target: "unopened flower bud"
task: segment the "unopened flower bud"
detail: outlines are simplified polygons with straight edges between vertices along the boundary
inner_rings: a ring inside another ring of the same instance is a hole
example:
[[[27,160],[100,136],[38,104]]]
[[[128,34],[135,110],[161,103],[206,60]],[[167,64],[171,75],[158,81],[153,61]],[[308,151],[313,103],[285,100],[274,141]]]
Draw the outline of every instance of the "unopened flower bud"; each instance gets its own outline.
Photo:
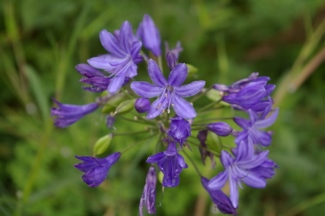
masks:
[[[233,129],[230,126],[230,125],[224,122],[218,122],[214,123],[208,124],[207,128],[210,132],[211,131],[219,136],[227,136],[231,133]]]
[[[149,111],[151,104],[150,105],[150,100],[146,98],[138,98],[135,103],[134,106],[135,106],[135,110],[139,113],[143,113]]]

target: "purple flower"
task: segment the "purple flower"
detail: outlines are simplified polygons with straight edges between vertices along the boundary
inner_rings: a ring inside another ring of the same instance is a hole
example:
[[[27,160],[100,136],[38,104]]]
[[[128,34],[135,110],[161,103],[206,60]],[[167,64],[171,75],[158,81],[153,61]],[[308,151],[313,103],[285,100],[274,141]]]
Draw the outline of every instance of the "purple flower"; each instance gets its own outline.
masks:
[[[146,98],[138,98],[135,103],[134,106],[135,106],[135,110],[139,113],[144,113],[148,111],[149,111],[151,104],[150,105],[150,100]]]
[[[221,213],[226,214],[232,214],[236,215],[236,208],[234,208],[230,200],[226,194],[221,190],[217,190],[209,189],[208,186],[209,181],[207,178],[203,177],[201,177],[201,182],[204,188],[209,194],[213,202],[217,207]]]
[[[233,84],[229,87],[224,85],[216,84],[213,87],[224,95],[222,99],[226,102],[232,105],[234,108],[244,110],[253,109],[254,111],[263,112],[265,108],[269,105],[270,101],[271,100],[267,99],[272,92],[275,88],[275,85],[266,83],[271,79],[268,77],[258,77],[258,73],[252,73],[248,78],[238,81]]]
[[[277,118],[279,109],[277,108],[269,117],[264,119],[265,118],[258,117],[257,113],[250,109],[249,110],[250,121],[243,118],[238,117],[234,117],[234,121],[244,130],[238,133],[235,141],[237,145],[243,141],[247,142],[249,137],[251,139],[254,144],[259,144],[263,146],[268,146],[271,144],[272,138],[270,133],[269,132],[261,131],[259,130],[270,126],[275,122]]]
[[[57,116],[54,120],[54,125],[62,128],[67,127],[74,123],[80,119],[87,114],[88,114],[94,111],[98,108],[98,104],[96,103],[92,103],[84,105],[79,105],[63,104],[53,99],[53,100],[58,106],[58,108],[51,108],[51,116]]]
[[[88,91],[95,92],[101,92],[106,90],[108,85],[109,85],[111,79],[96,69],[87,64],[79,64],[74,68],[82,75],[86,77],[80,79],[80,82],[82,82],[89,85],[90,86],[83,86],[83,89]]]
[[[197,115],[192,105],[182,97],[189,97],[194,95],[201,91],[205,84],[205,81],[195,81],[189,84],[181,86],[181,85],[185,80],[187,76],[188,71],[187,66],[183,63],[176,66],[170,73],[168,80],[165,79],[160,69],[154,60],[149,59],[148,69],[149,75],[154,84],[154,85],[146,82],[142,82],[136,81],[131,83],[131,87],[134,92],[140,96],[146,98],[151,98],[159,96],[152,104],[150,110],[148,111],[147,118],[150,119],[157,117],[159,115],[168,107],[168,113],[171,105],[174,108],[175,112],[179,117],[186,118],[193,118]]]
[[[182,118],[178,117],[176,117],[171,119],[170,128],[169,127],[168,135],[170,136],[176,141],[182,145],[191,134],[191,128],[190,123]]]
[[[179,43],[178,41],[176,47],[171,50],[169,50],[169,46],[167,42],[165,44],[166,54],[166,58],[167,64],[170,70],[171,70],[176,66],[178,62],[179,54],[183,49],[182,49],[180,41]]]
[[[202,130],[198,133],[197,137],[200,142],[199,152],[200,152],[202,162],[205,166],[205,161],[207,156],[209,156],[212,164],[212,165],[210,166],[215,167],[215,165],[214,154],[211,152],[207,150],[207,146],[208,147],[206,143],[208,132],[208,130]]]
[[[233,130],[230,126],[230,125],[224,122],[217,122],[215,123],[211,123],[207,125],[207,129],[210,131],[211,131],[219,136],[228,136]]]
[[[88,60],[88,63],[92,66],[96,68],[103,69],[111,73],[112,78],[107,88],[107,92],[113,93],[119,90],[125,81],[126,78],[131,78],[137,75],[137,65],[141,60],[140,51],[142,44],[140,41],[134,41],[134,37],[132,35],[132,29],[129,23],[125,21],[122,26],[116,37],[106,30],[102,30],[99,35],[102,46],[111,54],[106,54],[96,57],[94,57]]]
[[[215,177],[211,179],[208,185],[208,188],[214,190],[218,190],[222,188],[225,184],[227,180],[229,180],[230,186],[230,199],[234,208],[238,208],[238,184],[240,187],[242,182],[251,187],[258,188],[264,188],[266,185],[266,178],[270,178],[273,176],[276,165],[275,163],[267,158],[268,154],[268,151],[264,151],[256,154],[255,155],[254,146],[251,142],[241,142],[233,152],[235,158],[232,157],[227,151],[223,150],[221,154],[221,161],[225,169],[224,171],[220,173]]]
[[[137,37],[141,39],[143,43],[144,47],[145,47],[151,51],[155,56],[160,56],[161,54],[161,47],[160,49],[161,43],[160,34],[158,29],[155,25],[153,20],[152,19],[149,15],[145,14],[142,21],[139,26],[139,27],[137,31]]]
[[[112,154],[105,158],[98,158],[87,156],[75,156],[75,157],[84,162],[75,165],[76,168],[85,173],[82,177],[84,181],[88,186],[92,187],[96,187],[98,186],[105,180],[111,166],[117,162],[121,155],[121,153],[120,152],[116,152]]]
[[[166,150],[166,151],[158,153],[149,157],[146,162],[149,163],[157,163],[158,166],[161,171],[164,175],[163,180],[163,186],[168,187],[176,187],[179,183],[180,179],[179,178],[180,172],[181,174],[182,169],[187,168],[188,166],[185,162],[184,158],[179,154],[178,153],[175,142],[169,142],[168,146]]]
[[[145,205],[149,214],[155,214],[156,212],[155,204],[156,194],[156,185],[157,179],[156,172],[154,167],[150,167],[148,173],[146,177],[146,181],[143,192],[140,202],[139,209],[139,215],[142,216],[143,216],[142,207]]]

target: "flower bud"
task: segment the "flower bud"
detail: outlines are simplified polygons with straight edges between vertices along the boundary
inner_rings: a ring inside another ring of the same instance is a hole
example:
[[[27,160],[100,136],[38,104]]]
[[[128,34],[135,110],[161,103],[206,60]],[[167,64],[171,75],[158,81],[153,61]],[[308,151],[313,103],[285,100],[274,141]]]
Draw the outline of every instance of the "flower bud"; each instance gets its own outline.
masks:
[[[93,151],[95,155],[100,155],[104,153],[108,148],[111,142],[113,136],[111,135],[113,134],[110,134],[106,135],[97,140],[97,141],[94,146]]]
[[[146,98],[138,98],[135,103],[134,105],[135,109],[138,113],[143,113],[149,111],[151,104],[150,105],[150,100]]]
[[[119,114],[124,114],[130,112],[133,108],[134,105],[133,104],[135,103],[135,99],[130,99],[132,100],[127,100],[118,105],[114,113],[114,115]]]
[[[210,132],[211,131],[219,136],[227,136],[231,133],[233,129],[230,126],[230,125],[224,122],[218,122],[214,123],[208,124],[207,128]]]

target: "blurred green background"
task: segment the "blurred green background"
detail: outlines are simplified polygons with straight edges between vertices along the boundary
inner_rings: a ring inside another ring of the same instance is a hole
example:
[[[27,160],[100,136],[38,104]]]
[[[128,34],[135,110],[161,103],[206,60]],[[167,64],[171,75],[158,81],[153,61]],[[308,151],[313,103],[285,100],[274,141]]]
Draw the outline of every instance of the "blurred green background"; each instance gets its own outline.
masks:
[[[80,76],[73,67],[91,57],[105,52],[98,39],[99,30],[105,29],[112,31],[119,28],[124,20],[131,21],[135,30],[144,13],[150,14],[160,30],[162,39],[168,41],[172,47],[179,39],[184,49],[179,60],[191,64],[199,69],[197,78],[207,80],[207,86],[216,83],[230,84],[256,71],[263,75],[271,77],[271,83],[278,85],[274,95],[276,106],[280,106],[280,115],[275,125],[271,128],[274,132],[270,156],[280,167],[265,189],[253,189],[246,187],[241,190],[239,216],[277,216],[304,216],[325,215],[325,101],[325,20],[325,2],[321,0],[176,0],[111,1],[107,0],[1,0],[0,5],[0,195],[0,215],[34,215],[38,216],[57,215],[71,216],[86,215],[137,215],[138,206],[148,168],[145,160],[152,151],[152,143],[147,142],[124,155],[118,163],[112,167],[107,181],[98,188],[90,188],[81,181],[81,173],[72,166],[78,162],[73,155],[89,155],[96,140],[105,134],[103,115],[97,112],[66,129],[53,128],[50,116],[51,96],[65,103],[83,104],[93,101],[96,95],[81,90]],[[191,166],[181,174],[181,185],[161,192],[161,186],[157,186],[157,215],[196,215],[214,215],[211,202],[203,188],[194,170]],[[137,141],[137,137],[122,137],[115,138],[109,151],[120,150]],[[123,123],[117,120],[117,131],[135,130],[136,125]],[[211,177],[217,173],[207,167],[205,171]],[[193,156],[200,162],[197,150],[193,148]],[[144,67],[139,70],[145,73]]]

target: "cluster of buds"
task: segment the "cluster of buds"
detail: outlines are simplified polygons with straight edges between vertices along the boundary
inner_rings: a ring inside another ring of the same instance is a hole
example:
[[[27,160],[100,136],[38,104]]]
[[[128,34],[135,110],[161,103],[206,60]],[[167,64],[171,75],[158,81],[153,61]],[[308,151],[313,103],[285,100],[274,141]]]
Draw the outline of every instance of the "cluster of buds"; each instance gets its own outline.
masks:
[[[258,188],[266,188],[266,179],[273,177],[277,165],[268,156],[269,151],[264,149],[271,144],[272,132],[262,130],[272,125],[277,118],[278,110],[272,108],[273,101],[270,95],[274,89],[274,85],[268,83],[269,77],[259,77],[257,73],[253,73],[247,78],[238,81],[229,86],[221,84],[215,84],[210,87],[205,88],[205,81],[199,80],[184,84],[188,76],[190,66],[184,63],[179,63],[179,56],[183,49],[179,41],[174,49],[170,49],[166,43],[164,56],[162,55],[160,33],[149,15],[145,15],[135,35],[129,22],[125,21],[120,29],[111,33],[103,29],[99,34],[100,42],[108,53],[88,59],[88,64],[78,64],[75,69],[83,76],[80,81],[85,84],[84,90],[102,94],[93,103],[82,105],[63,104],[54,100],[57,106],[51,110],[55,126],[64,128],[69,126],[88,114],[102,107],[102,112],[107,114],[106,123],[109,133],[98,140],[94,146],[94,156],[75,156],[82,162],[74,166],[84,173],[82,177],[85,183],[91,187],[97,187],[105,180],[112,165],[116,163],[125,152],[115,152],[103,158],[97,157],[107,150],[110,142],[114,142],[114,133],[113,129],[115,119],[124,114],[131,114],[135,117],[130,119],[123,117],[124,120],[150,125],[154,134],[160,138],[158,145],[153,146],[156,152],[147,158],[146,162],[150,164],[146,179],[143,193],[140,200],[139,214],[144,215],[142,210],[145,205],[149,214],[156,214],[155,201],[158,169],[163,175],[161,183],[163,187],[175,187],[179,185],[181,172],[189,166],[182,155],[187,156],[191,164],[197,172],[203,186],[220,212],[235,215],[238,207],[239,191],[238,187],[243,183],[251,187]],[[219,158],[225,170],[216,174],[210,180],[201,174],[194,161],[185,149],[191,150],[190,145],[198,147],[204,164],[207,155],[215,165],[215,158]],[[207,114],[214,115],[216,109],[222,108],[230,109],[245,113],[248,119],[233,116],[225,119],[232,120],[239,126],[240,130],[233,129],[229,123],[217,121],[223,117],[203,118],[196,118]],[[208,140],[209,133],[219,137],[234,136],[234,144],[223,145],[218,152],[211,150]],[[134,80],[138,73],[138,65],[144,61],[147,65],[147,70],[152,83]],[[219,97],[200,108],[195,107],[193,102],[202,96],[211,97],[213,93],[218,93]],[[162,65],[163,57],[170,71],[167,80],[164,75]],[[221,190],[229,181],[230,191],[229,196]],[[189,101],[185,98],[196,96]]]

